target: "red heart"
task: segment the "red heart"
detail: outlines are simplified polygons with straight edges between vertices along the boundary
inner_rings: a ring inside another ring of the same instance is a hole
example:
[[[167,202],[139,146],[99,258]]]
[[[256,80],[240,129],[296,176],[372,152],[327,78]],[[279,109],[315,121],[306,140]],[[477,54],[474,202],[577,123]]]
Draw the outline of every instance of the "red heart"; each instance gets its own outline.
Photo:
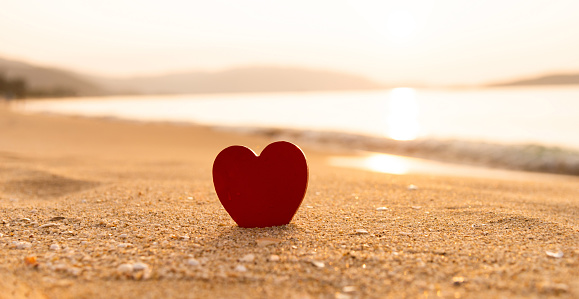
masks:
[[[305,195],[308,181],[308,169],[306,159],[300,148],[290,142],[280,141],[269,144],[258,157],[250,148],[242,146],[230,146],[221,151],[216,158],[213,165],[213,180],[216,192],[223,206],[237,224],[241,227],[264,227],[284,225],[289,223],[298,209]]]

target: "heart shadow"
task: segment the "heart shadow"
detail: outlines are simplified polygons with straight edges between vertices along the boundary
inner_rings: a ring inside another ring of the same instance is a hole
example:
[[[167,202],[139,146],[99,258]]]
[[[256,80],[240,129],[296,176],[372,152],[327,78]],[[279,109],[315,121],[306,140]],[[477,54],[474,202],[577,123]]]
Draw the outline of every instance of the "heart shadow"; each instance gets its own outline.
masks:
[[[297,225],[291,223],[286,225],[261,228],[244,228],[237,226],[226,227],[222,230],[218,230],[217,236],[206,240],[203,242],[206,250],[217,251],[226,251],[237,248],[242,248],[253,249],[260,248],[257,243],[257,240],[261,238],[273,238],[282,240],[276,245],[282,245],[286,246],[298,240],[297,236],[304,232],[305,229]]]

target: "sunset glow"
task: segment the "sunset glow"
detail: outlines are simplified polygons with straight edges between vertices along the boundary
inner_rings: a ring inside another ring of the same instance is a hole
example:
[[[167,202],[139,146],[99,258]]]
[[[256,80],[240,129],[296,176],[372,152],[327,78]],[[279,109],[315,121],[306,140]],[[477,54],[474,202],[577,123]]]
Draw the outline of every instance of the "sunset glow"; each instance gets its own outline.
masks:
[[[579,0],[214,0],[0,0],[0,266],[0,298],[158,298],[486,298],[535,297],[579,298],[578,236],[579,211]]]
[[[397,41],[403,41],[411,38],[414,33],[416,29],[416,24],[415,17],[407,11],[394,11],[388,15],[387,20],[387,27],[390,38]]]
[[[389,113],[387,118],[388,122],[388,137],[397,140],[413,140],[418,136],[420,128],[418,117],[418,104],[416,100],[415,91],[410,88],[397,88],[390,91],[389,104]]]
[[[456,0],[432,1],[423,0],[405,1],[385,0],[253,1],[144,1],[122,0],[116,1],[22,0],[3,2],[0,14],[0,29],[1,57],[103,75],[126,76],[188,70],[219,70],[237,66],[258,65],[287,65],[346,71],[366,76],[380,82],[438,84],[474,84],[554,71],[571,71],[579,68],[578,52],[579,44],[569,37],[579,35],[579,1],[514,0],[510,1],[493,0],[474,3]]]

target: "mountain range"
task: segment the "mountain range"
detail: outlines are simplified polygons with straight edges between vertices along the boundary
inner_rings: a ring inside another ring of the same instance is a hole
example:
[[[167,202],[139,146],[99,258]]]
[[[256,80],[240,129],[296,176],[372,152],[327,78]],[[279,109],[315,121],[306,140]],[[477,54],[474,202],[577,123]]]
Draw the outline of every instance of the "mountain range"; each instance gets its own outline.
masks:
[[[0,58],[0,76],[8,78],[19,78],[25,81],[29,89],[37,91],[45,91],[61,89],[74,90],[76,95],[87,96],[94,96],[107,94],[106,90],[98,84],[89,80],[84,79],[83,75],[61,69],[37,66],[22,62],[4,59]]]
[[[57,68],[37,66],[28,63],[0,58],[0,77],[11,78],[22,78],[26,83],[28,88],[36,91],[36,94],[50,94],[43,91],[56,90],[69,90],[78,96],[94,96],[128,94],[166,94],[260,92],[352,90],[389,88],[388,85],[376,82],[362,76],[342,72],[293,67],[258,66],[254,67],[242,67],[212,72],[195,71],[149,76],[143,76],[128,78],[112,78],[79,73]],[[486,87],[494,87],[540,85],[579,85],[579,73],[577,74],[555,74],[486,85]]]
[[[242,67],[214,72],[187,72],[153,76],[146,76],[122,79],[100,78],[92,77],[93,81],[112,90],[150,94],[195,93],[261,92],[290,91],[339,90],[371,89],[382,88],[383,86],[364,77],[340,72],[291,67]]]
[[[534,77],[525,79],[521,79],[487,85],[493,87],[519,86],[545,85],[579,85],[579,73],[575,74],[553,74],[541,76]]]
[[[163,75],[126,78],[109,78],[77,73],[61,69],[35,66],[27,63],[8,60],[0,58],[0,75],[10,78],[23,78],[31,89],[49,89],[64,88],[74,90],[78,96],[90,96],[124,94],[167,94],[202,93],[264,92],[291,91],[353,90],[385,88],[383,84],[377,83],[365,77],[341,72],[292,67],[243,67],[213,72],[192,72],[172,73]]]

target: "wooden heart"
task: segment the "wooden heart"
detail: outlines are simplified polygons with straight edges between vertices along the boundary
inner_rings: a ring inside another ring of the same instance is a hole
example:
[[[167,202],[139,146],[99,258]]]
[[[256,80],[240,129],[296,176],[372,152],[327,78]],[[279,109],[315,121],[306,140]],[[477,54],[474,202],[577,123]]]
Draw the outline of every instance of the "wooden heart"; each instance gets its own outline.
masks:
[[[284,225],[289,223],[297,211],[305,195],[308,181],[308,168],[305,156],[299,147],[289,142],[281,141],[269,144],[258,157],[250,148],[242,146],[230,146],[221,151],[216,158],[213,165],[213,180],[216,192],[224,208],[240,227],[264,227]]]

